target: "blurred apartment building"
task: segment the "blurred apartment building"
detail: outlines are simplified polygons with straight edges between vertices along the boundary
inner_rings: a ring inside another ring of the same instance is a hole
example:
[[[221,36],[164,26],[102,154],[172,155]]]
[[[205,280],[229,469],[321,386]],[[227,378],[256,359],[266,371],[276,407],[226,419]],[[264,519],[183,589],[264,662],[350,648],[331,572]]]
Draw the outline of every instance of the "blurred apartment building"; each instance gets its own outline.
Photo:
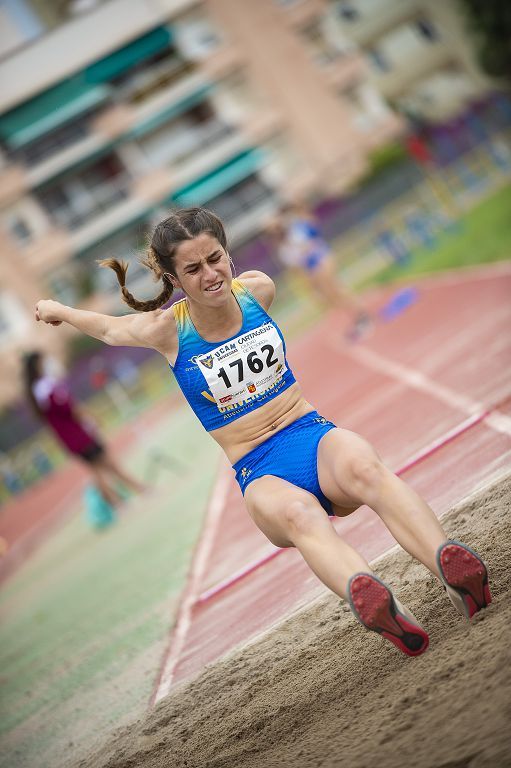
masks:
[[[331,4],[331,20],[338,33],[353,41],[365,55],[369,68],[369,81],[402,115],[437,122],[445,121],[465,110],[467,106],[493,86],[488,78],[483,75],[475,60],[473,45],[466,32],[466,24],[461,5],[455,0],[340,0]]]
[[[149,296],[158,289],[133,257],[144,249],[147,234],[156,218],[173,206],[204,205],[218,213],[226,223],[232,246],[256,235],[282,199],[306,192],[343,193],[365,172],[370,151],[403,132],[404,122],[388,102],[410,114],[444,117],[461,108],[487,85],[474,63],[452,0],[337,0],[77,0],[0,0],[0,342],[4,373],[0,385],[0,405],[17,395],[19,352],[35,345],[62,354],[73,329],[58,331],[32,322],[35,300],[48,296],[74,305],[115,313],[123,309],[112,273],[96,268],[96,259],[112,256],[130,259],[129,286],[135,295]]]

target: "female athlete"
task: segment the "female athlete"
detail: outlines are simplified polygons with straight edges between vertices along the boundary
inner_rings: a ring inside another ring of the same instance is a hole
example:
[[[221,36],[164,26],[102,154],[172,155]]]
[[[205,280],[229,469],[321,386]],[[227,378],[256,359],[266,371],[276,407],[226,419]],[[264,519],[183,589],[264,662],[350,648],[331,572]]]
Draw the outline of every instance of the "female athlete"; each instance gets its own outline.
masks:
[[[34,412],[50,429],[63,447],[69,454],[87,464],[92,476],[93,481],[106,501],[114,507],[123,500],[115,487],[119,483],[136,492],[144,492],[145,486],[124,470],[98,437],[93,428],[80,414],[63,379],[52,371],[47,358],[38,350],[25,355],[24,364],[25,387],[27,398]]]
[[[358,341],[370,332],[373,322],[370,315],[357,297],[353,294],[339,281],[331,248],[320,232],[318,225],[313,215],[303,204],[296,202],[283,208],[281,216],[268,223],[267,231],[276,247],[277,256],[285,267],[302,275],[324,305],[333,310],[341,309],[351,317],[352,323],[345,337],[350,341]]]
[[[287,363],[284,337],[268,313],[276,292],[272,279],[259,271],[248,271],[233,279],[223,224],[214,214],[200,207],[176,211],[156,226],[144,264],[164,283],[161,293],[152,301],[140,302],[131,295],[125,284],[127,265],[112,259],[101,262],[116,271],[125,303],[144,314],[113,317],[68,307],[51,300],[38,301],[35,319],[58,325],[63,321],[110,345],[147,346],[165,356],[188,402],[207,431],[220,444],[232,464],[250,515],[269,540],[279,547],[296,547],[320,580],[336,594],[348,600],[356,617],[366,628],[378,632],[407,654],[415,657],[427,649],[428,634],[394,596],[390,588],[373,574],[366,560],[337,534],[327,515],[347,515],[364,503],[373,508],[400,544],[440,579],[456,608],[468,618],[491,601],[485,564],[471,549],[448,539],[434,513],[412,489],[385,467],[374,450],[360,435],[337,427],[318,414],[303,395]],[[162,310],[176,288],[182,289],[185,298]]]

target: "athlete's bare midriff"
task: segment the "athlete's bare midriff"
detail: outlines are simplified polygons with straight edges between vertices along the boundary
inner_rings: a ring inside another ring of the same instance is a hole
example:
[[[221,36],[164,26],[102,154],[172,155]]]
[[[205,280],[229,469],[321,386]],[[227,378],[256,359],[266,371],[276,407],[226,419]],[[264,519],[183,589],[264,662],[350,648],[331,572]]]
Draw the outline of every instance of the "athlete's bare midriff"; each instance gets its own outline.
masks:
[[[233,465],[253,449],[278,432],[306,414],[314,410],[313,406],[304,398],[298,383],[294,383],[289,388],[266,404],[228,424],[209,433],[222,448],[230,461]]]

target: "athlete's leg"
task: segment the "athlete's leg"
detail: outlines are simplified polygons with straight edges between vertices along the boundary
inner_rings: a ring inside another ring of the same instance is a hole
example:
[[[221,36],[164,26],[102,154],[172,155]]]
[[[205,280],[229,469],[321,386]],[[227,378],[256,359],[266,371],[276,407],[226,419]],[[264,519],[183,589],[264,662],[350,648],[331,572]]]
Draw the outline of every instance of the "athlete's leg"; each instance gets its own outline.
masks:
[[[108,473],[96,462],[89,465],[93,477],[93,481],[98,488],[102,495],[109,504],[115,507],[122,501],[121,497],[109,482]]]
[[[321,440],[318,449],[318,476],[323,493],[334,503],[346,507],[357,502],[367,504],[376,512],[402,547],[429,568],[435,575],[440,576],[436,556],[439,546],[447,540],[447,536],[433,511],[419,495],[386,467],[370,444],[357,434],[343,429],[330,430]]]
[[[253,481],[245,491],[245,502],[251,516],[256,524],[272,543],[279,547],[296,547],[300,552],[309,566],[323,583],[341,597],[346,597],[348,580],[354,574],[361,571],[369,572],[370,568],[364,558],[338,535],[316,497],[284,480],[268,475]]]
[[[346,507],[351,503],[362,502],[371,507],[379,516],[402,547],[429,568],[442,582],[452,603],[458,611],[468,618],[491,602],[486,565],[477,554],[459,542],[448,541],[445,533],[434,513],[420,496],[383,465],[373,448],[357,434],[341,429],[330,430],[321,440],[318,449],[318,476],[323,493],[334,503]]]
[[[429,640],[427,634],[408,611],[395,598],[388,586],[375,577],[365,559],[339,536],[315,496],[281,479],[271,476],[265,476],[252,482],[245,492],[245,500],[250,513],[257,525],[276,546],[284,547],[295,546],[318,578],[336,594],[348,600],[357,619],[367,628],[381,634],[405,653],[412,656],[419,655],[427,649]]]
[[[308,272],[310,280],[315,289],[332,308],[342,308],[357,318],[362,315],[367,314],[360,300],[343,285],[338,278],[335,271],[335,265],[332,257],[326,255],[312,270]]]
[[[120,481],[129,488],[138,493],[142,493],[146,490],[146,486],[135,478],[125,470],[123,468],[112,455],[109,450],[105,449],[104,453],[97,459],[96,464],[102,471],[107,473],[114,477],[115,479]]]

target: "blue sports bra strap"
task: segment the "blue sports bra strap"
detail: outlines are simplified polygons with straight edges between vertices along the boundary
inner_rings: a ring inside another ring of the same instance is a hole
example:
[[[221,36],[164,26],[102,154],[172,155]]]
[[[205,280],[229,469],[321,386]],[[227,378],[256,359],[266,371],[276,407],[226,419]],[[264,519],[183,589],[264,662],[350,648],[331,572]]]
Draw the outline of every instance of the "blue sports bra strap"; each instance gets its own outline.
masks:
[[[232,282],[232,287],[236,294],[236,291],[241,291],[244,295],[244,297],[260,311],[266,316],[269,317],[268,314],[253,294],[238,278],[234,278]]]

